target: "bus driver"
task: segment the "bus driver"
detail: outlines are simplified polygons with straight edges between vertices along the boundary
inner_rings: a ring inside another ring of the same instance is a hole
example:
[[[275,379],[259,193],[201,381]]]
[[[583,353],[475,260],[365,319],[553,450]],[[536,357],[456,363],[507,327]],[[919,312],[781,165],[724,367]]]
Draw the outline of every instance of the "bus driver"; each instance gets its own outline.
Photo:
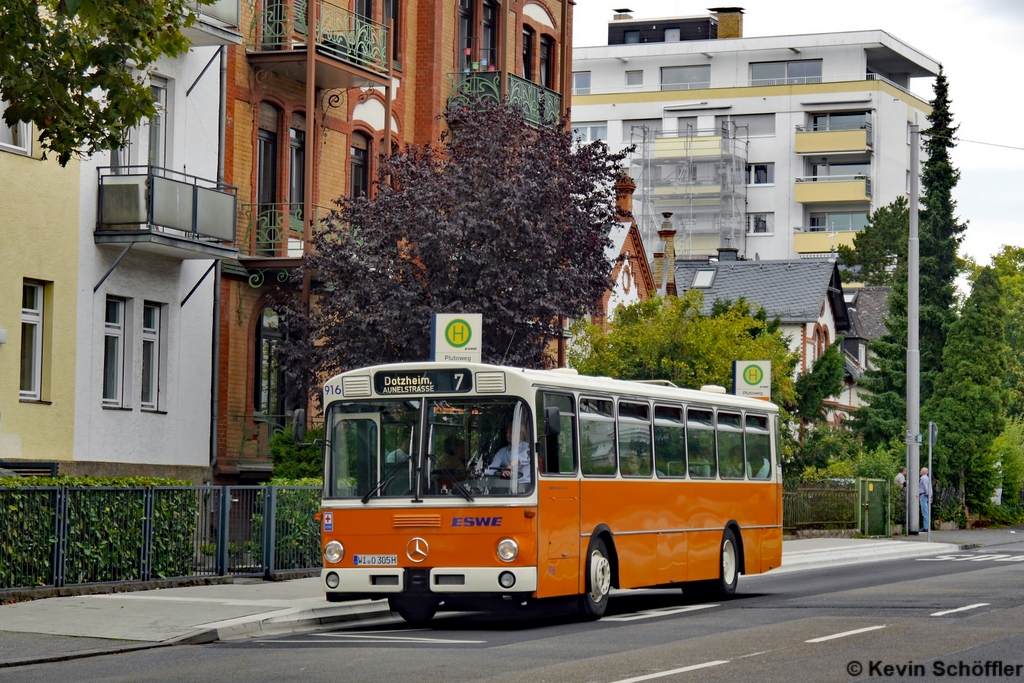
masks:
[[[506,438],[509,443],[497,451],[490,465],[485,471],[486,475],[493,476],[499,472],[502,478],[510,478],[511,474],[510,466],[512,450],[512,424],[509,424],[506,431]],[[531,480],[531,471],[529,459],[529,451],[527,443],[527,426],[525,422],[521,424],[518,454],[518,482],[522,484],[529,484]]]

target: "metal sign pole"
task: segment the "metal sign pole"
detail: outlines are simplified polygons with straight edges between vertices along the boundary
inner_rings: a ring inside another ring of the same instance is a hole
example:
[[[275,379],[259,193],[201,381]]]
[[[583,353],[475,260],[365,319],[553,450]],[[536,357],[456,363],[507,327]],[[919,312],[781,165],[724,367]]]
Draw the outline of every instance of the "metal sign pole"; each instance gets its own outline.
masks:
[[[937,441],[938,428],[936,422],[929,422],[928,431],[928,450],[929,502],[929,513],[927,522],[928,526],[928,542],[930,542],[931,528],[932,527],[931,520],[934,516],[932,510],[932,506],[934,502],[931,493],[933,489],[932,483],[934,476],[932,469],[932,455],[933,447]]]

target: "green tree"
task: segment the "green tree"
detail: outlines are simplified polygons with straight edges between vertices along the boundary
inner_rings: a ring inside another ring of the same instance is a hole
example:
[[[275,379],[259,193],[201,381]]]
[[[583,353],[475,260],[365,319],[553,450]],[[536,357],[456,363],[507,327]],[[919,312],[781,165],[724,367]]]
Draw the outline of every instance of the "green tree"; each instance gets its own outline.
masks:
[[[1002,506],[1010,510],[1017,515],[1021,515],[1021,494],[1024,487],[1024,420],[1018,417],[1007,421],[1006,429],[993,441],[992,450],[1001,470],[1002,498]]]
[[[878,208],[869,218],[869,222],[864,231],[854,235],[853,246],[839,245],[838,250],[843,264],[853,269],[844,274],[844,278],[870,286],[892,286],[899,265],[905,263],[907,250],[909,227],[909,206],[906,197],[901,196],[889,205]]]
[[[295,443],[293,439],[293,430],[291,426],[272,434],[269,441],[269,451],[273,464],[273,477],[294,480],[313,478],[322,478],[324,469],[322,440],[324,435],[323,428],[313,429],[306,433],[303,443]]]
[[[1008,392],[1007,415],[1011,417],[1024,417],[1024,247],[1004,246],[1000,252],[993,257],[993,266],[999,276],[1002,287],[1002,307],[1005,313],[1005,340],[1009,348],[1008,371],[1004,385]]]
[[[833,345],[829,346],[813,365],[811,371],[800,376],[795,383],[795,413],[806,425],[820,422],[825,419],[827,409],[825,402],[828,398],[838,395],[842,389],[845,376],[845,360],[842,348],[842,336]]]
[[[764,359],[772,361],[772,397],[775,402],[791,406],[795,398],[792,375],[796,360],[777,324],[767,321],[763,313],[746,301],[716,304],[712,315],[703,315],[703,293],[697,290],[690,290],[677,297],[652,297],[619,310],[610,324],[604,327],[580,320],[573,330],[573,342],[569,350],[570,364],[582,374],[606,376],[623,379],[664,379],[686,387],[699,387],[707,383],[732,387],[732,360]]]
[[[162,56],[175,57],[188,51],[190,43],[180,30],[195,23],[193,4],[210,4],[215,0],[4,0],[0,5],[0,98],[10,103],[3,116],[8,125],[29,120],[40,130],[39,141],[45,151],[56,153],[60,165],[66,165],[72,155],[119,148],[123,144],[130,129],[155,113],[154,98],[145,83],[146,71]]]
[[[1003,385],[1007,369],[1003,313],[1000,307],[1001,284],[994,270],[988,266],[979,272],[961,317],[950,329],[943,356],[943,369],[935,383],[935,390],[925,408],[925,415],[939,425],[939,440],[934,453],[935,478],[959,489],[968,508],[976,509],[985,505],[998,484],[998,472],[992,446],[1005,427],[1005,392]]]
[[[947,335],[957,316],[955,281],[961,269],[957,256],[958,248],[967,225],[955,217],[956,204],[951,195],[961,175],[953,165],[950,153],[955,144],[958,126],[954,126],[946,75],[941,68],[933,87],[932,112],[928,115],[929,127],[922,132],[926,154],[921,180],[922,189],[920,223],[920,317],[921,403],[928,402],[936,378],[941,370]]]

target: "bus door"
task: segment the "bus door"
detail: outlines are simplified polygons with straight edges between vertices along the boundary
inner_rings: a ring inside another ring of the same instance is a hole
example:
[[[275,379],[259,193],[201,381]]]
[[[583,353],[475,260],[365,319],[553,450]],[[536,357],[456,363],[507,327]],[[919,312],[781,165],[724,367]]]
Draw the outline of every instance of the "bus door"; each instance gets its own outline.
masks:
[[[538,482],[539,507],[538,524],[538,597],[546,597],[578,594],[580,566],[580,483],[578,479],[575,401],[571,395],[541,393],[538,409],[539,465],[540,476]]]

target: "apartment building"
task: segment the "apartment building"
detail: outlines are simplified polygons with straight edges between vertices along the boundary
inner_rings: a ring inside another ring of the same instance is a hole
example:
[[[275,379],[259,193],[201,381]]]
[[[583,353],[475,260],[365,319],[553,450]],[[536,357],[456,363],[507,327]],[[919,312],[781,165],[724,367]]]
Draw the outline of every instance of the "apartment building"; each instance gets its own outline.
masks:
[[[5,190],[0,199],[0,226],[3,231],[0,329],[0,411],[0,460],[15,470],[94,476],[139,475],[174,477],[200,482],[210,479],[211,391],[214,341],[214,281],[220,260],[235,257],[235,189],[222,183],[222,88],[219,65],[226,46],[240,43],[239,0],[222,0],[197,10],[197,21],[187,32],[194,45],[186,55],[159,60],[145,77],[157,103],[157,115],[132,130],[124,148],[71,161],[65,168],[39,158],[30,124],[0,130],[0,168],[4,170]]]
[[[338,200],[373,192],[379,158],[398,145],[436,143],[443,124],[439,117],[450,99],[472,94],[495,100],[506,98],[523,106],[534,125],[546,125],[568,108],[573,4],[568,0],[320,0],[301,3],[278,0],[256,0],[242,6],[241,25],[248,27],[242,43],[228,54],[227,142],[226,181],[237,188],[237,258],[225,262],[221,279],[214,474],[218,481],[257,481],[269,478],[272,468],[267,449],[270,436],[285,426],[295,408],[309,408],[280,367],[279,349],[286,326],[281,300],[293,274],[309,253],[315,233]]]
[[[840,244],[850,245],[872,211],[909,192],[909,125],[926,123],[928,103],[910,91],[911,79],[935,76],[938,62],[882,30],[744,38],[742,8],[715,8],[708,16],[640,19],[620,10],[608,25],[608,45],[573,48],[573,126],[584,140],[604,139],[614,151],[636,145],[630,156],[630,173],[636,180],[635,211],[649,253],[654,253],[663,213],[671,212],[677,257],[715,255],[720,247],[737,248],[740,258],[773,260],[828,255]]]

